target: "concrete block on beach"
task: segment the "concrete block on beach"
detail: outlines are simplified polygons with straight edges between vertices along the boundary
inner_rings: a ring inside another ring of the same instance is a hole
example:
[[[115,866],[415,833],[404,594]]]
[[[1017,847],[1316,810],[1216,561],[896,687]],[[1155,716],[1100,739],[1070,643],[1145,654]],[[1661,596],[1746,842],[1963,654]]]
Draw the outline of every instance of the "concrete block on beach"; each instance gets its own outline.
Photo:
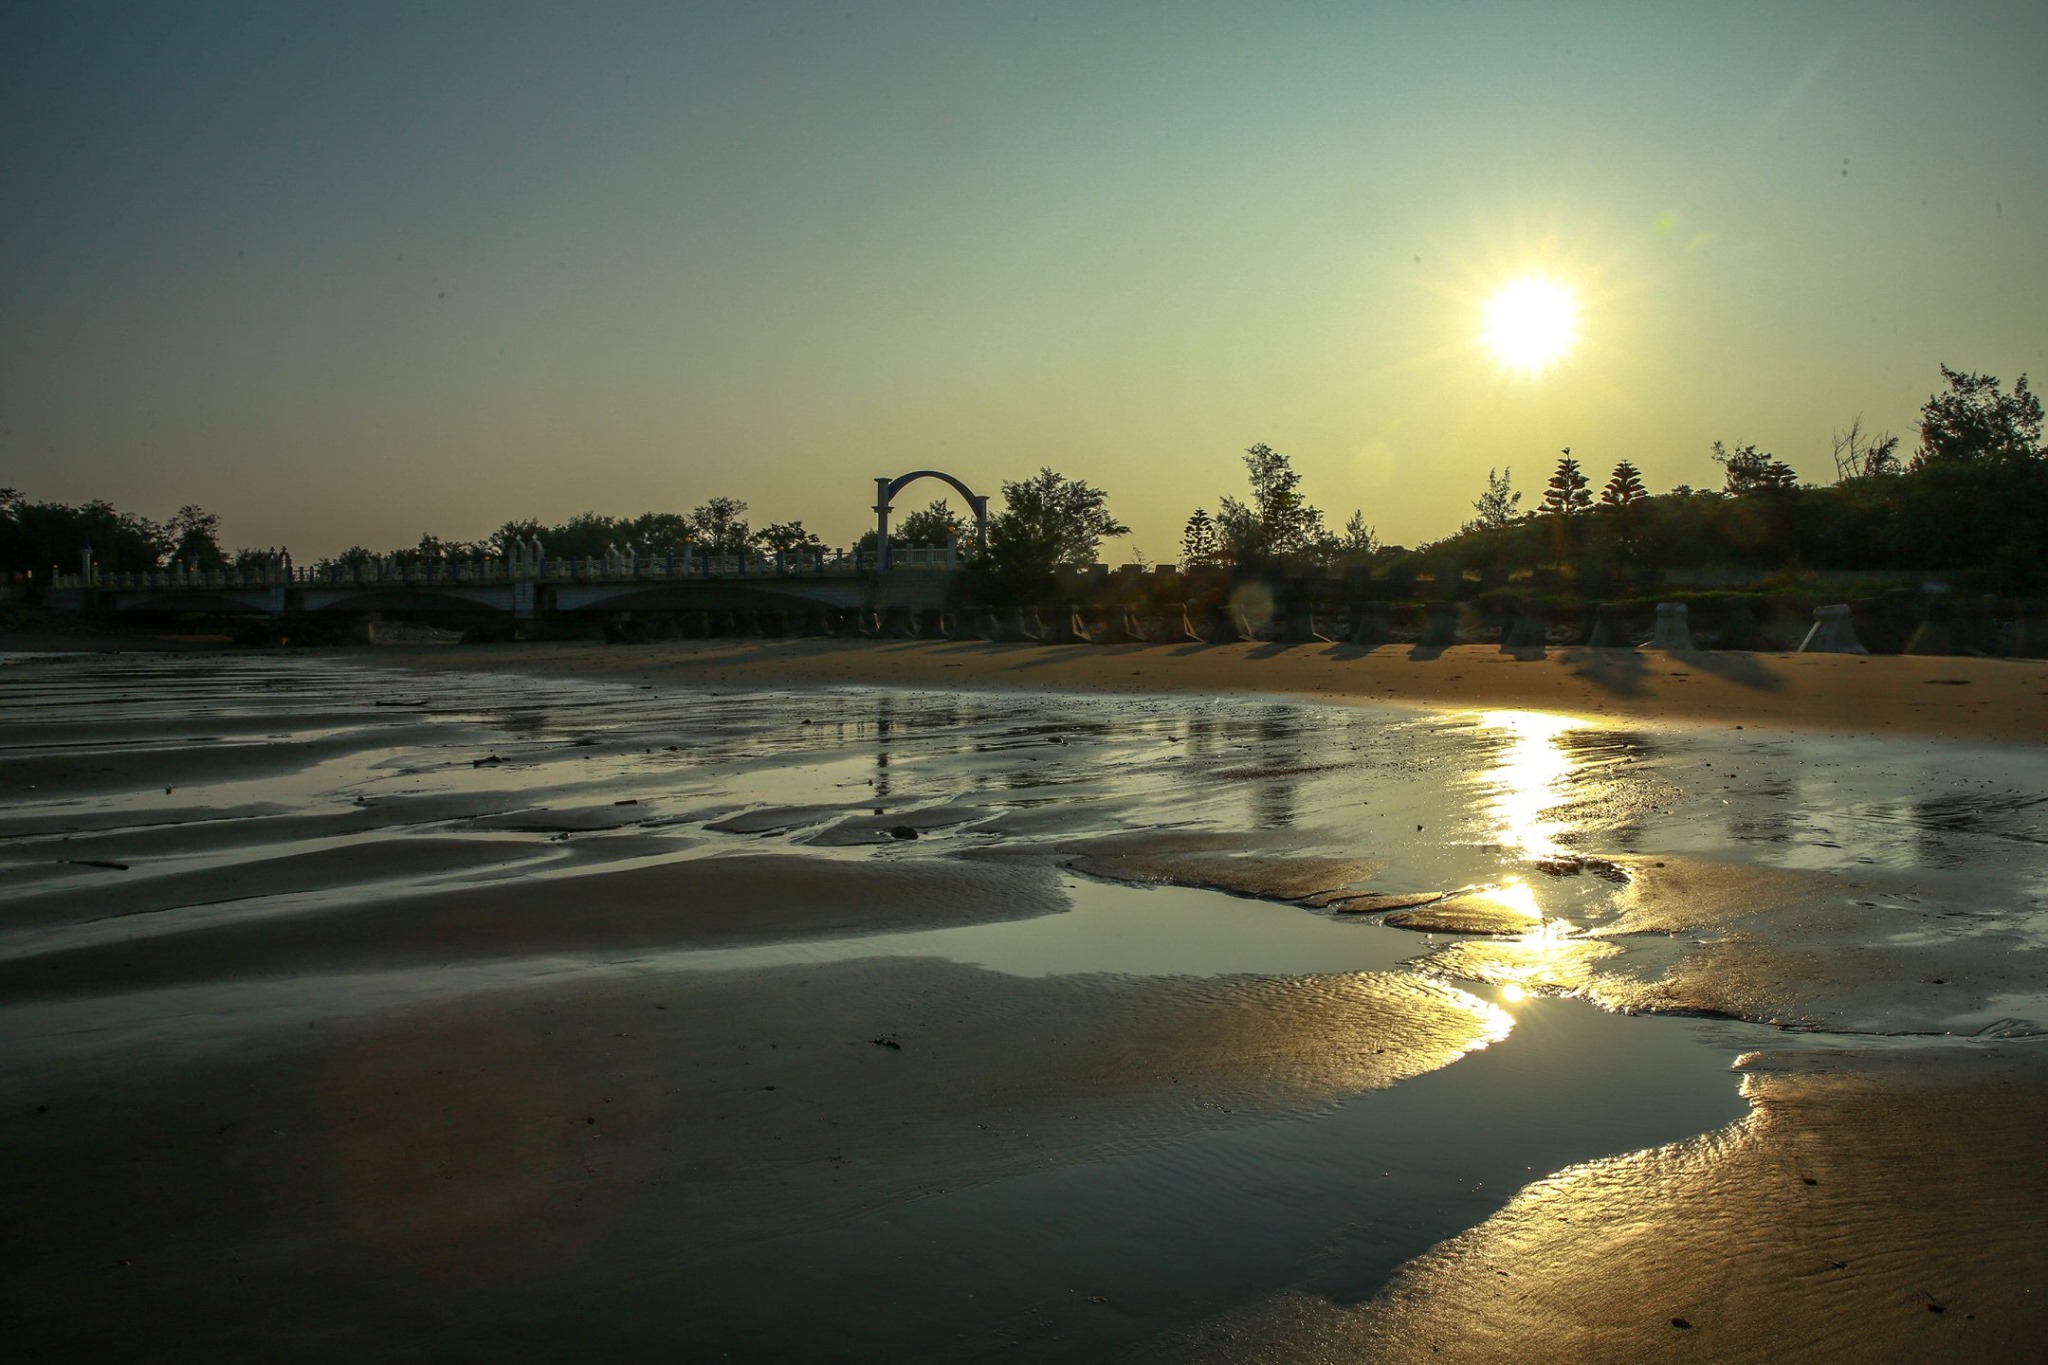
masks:
[[[1641,647],[1647,649],[1671,651],[1688,651],[1694,648],[1689,627],[1689,609],[1686,603],[1666,602],[1657,604],[1655,628],[1651,639]]]
[[[1014,611],[1009,619],[1001,624],[992,637],[995,642],[1010,644],[1042,642],[1044,635],[1043,627],[1034,610],[1019,608]]]
[[[1093,644],[1093,638],[1077,612],[1068,611],[1055,614],[1054,621],[1043,638],[1043,643],[1051,645]]]
[[[1291,611],[1281,620],[1278,635],[1281,644],[1297,645],[1329,642],[1329,638],[1316,630],[1312,611],[1305,607],[1297,611]]]
[[[2010,656],[2022,658],[2048,658],[2048,611],[2037,604],[2023,604],[2014,616],[2006,651]]]
[[[1798,648],[1799,653],[1832,653],[1865,654],[1869,652],[1857,638],[1851,618],[1851,607],[1845,603],[1819,606],[1814,610],[1814,625]]]
[[[1103,614],[1101,623],[1093,633],[1095,641],[1106,645],[1144,643],[1145,638],[1134,615],[1127,607],[1111,607]]]
[[[1152,638],[1155,643],[1171,644],[1203,643],[1202,638],[1195,630],[1189,619],[1186,607],[1182,604],[1168,607],[1163,614],[1158,629]]]
[[[1634,643],[1630,637],[1623,608],[1616,603],[1601,603],[1596,606],[1593,624],[1586,643],[1589,648],[1632,648]]]
[[[1202,633],[1209,643],[1215,644],[1248,642],[1257,639],[1240,610],[1227,604],[1221,604],[1212,610],[1204,624]]]
[[[1910,655],[1950,656],[1959,653],[1953,623],[1953,607],[1944,597],[1934,597],[1928,601],[1919,624],[1907,641],[1903,652]]]
[[[1462,609],[1454,602],[1435,601],[1427,604],[1425,622],[1416,644],[1429,647],[1448,647],[1457,643],[1456,632]]]
[[[957,642],[985,641],[991,638],[991,632],[984,623],[989,619],[986,612],[965,611],[949,617],[945,639]]]
[[[1356,609],[1345,641],[1354,646],[1369,648],[1385,644],[1391,640],[1391,631],[1386,607],[1376,604],[1363,604]]]
[[[1540,601],[1526,599],[1517,603],[1512,621],[1503,632],[1502,647],[1503,652],[1532,649],[1541,650],[1547,643],[1547,628],[1543,607]]]

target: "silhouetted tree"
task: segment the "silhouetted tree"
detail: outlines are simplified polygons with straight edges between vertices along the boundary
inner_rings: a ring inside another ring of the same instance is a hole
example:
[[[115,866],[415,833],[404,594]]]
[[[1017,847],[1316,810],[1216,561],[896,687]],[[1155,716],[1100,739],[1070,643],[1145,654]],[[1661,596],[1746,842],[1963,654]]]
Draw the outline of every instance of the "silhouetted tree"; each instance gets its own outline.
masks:
[[[227,559],[218,541],[219,517],[193,504],[187,504],[174,513],[166,528],[173,540],[170,556],[188,567],[209,570],[223,567]]]
[[[1312,553],[1325,536],[1321,512],[1307,502],[1300,492],[1301,478],[1287,457],[1261,442],[1247,449],[1244,459],[1250,484],[1251,501],[1248,505],[1228,496],[1222,498],[1215,520],[1232,560],[1241,565],[1255,566],[1282,556]]]
[[[764,552],[770,554],[816,553],[824,550],[825,546],[819,537],[805,529],[799,520],[785,523],[773,523],[755,534],[755,543]]]
[[[1788,492],[1799,487],[1796,472],[1767,452],[1758,450],[1752,442],[1729,449],[1720,441],[1712,443],[1712,459],[1724,468],[1724,492],[1730,497],[1745,497],[1760,493]]]
[[[680,514],[671,512],[650,512],[628,519],[613,521],[613,528],[619,548],[630,547],[640,554],[651,556],[681,556],[691,542],[692,528],[687,518]]]
[[[1833,455],[1837,470],[1837,483],[1856,479],[1889,477],[1903,472],[1897,453],[1900,438],[1887,433],[1870,436],[1862,432],[1859,415],[1846,431],[1837,432],[1833,439]]]
[[[1648,495],[1639,472],[1631,462],[1621,461],[1615,468],[1600,497],[1600,505],[1605,508],[1627,508],[1645,499]]]
[[[2011,395],[2001,394],[1997,377],[1955,371],[1942,364],[1941,371],[1950,392],[1931,396],[1921,409],[1921,443],[1911,462],[1915,470],[1934,465],[2048,459],[2042,447],[2043,408],[2039,399],[2030,392],[2027,375],[2020,376]]]
[[[736,555],[745,553],[753,540],[752,530],[743,517],[749,505],[744,501],[726,497],[714,497],[695,508],[686,517],[692,542],[697,553],[713,555]]]
[[[892,537],[900,544],[915,546],[944,546],[949,536],[966,539],[961,530],[961,519],[951,508],[949,500],[940,498],[921,509],[912,512],[903,518],[899,526],[892,529]]]
[[[1324,536],[1318,548],[1320,556],[1325,562],[1354,561],[1372,556],[1381,547],[1375,528],[1366,523],[1361,509],[1355,509],[1346,522],[1342,533],[1335,536]]]
[[[1055,587],[1054,569],[1063,565],[1085,565],[1096,561],[1101,539],[1128,534],[1128,528],[1107,512],[1107,494],[1083,481],[1067,478],[1046,467],[1027,480],[1002,483],[1003,511],[988,521],[986,553],[976,564],[970,590],[984,599],[1004,604],[1040,601]]]
[[[1228,548],[1215,522],[1204,508],[1198,507],[1184,525],[1181,550],[1181,561],[1184,568],[1204,567],[1226,563],[1228,558]]]
[[[911,546],[939,547],[944,545],[950,533],[958,538],[962,553],[971,552],[973,536],[962,525],[961,518],[952,511],[949,500],[941,497],[924,508],[907,513],[891,525],[891,542],[898,547]],[[853,548],[858,551],[873,551],[877,544],[875,531],[869,528],[858,538]]]
[[[1570,516],[1586,509],[1593,503],[1587,480],[1577,461],[1571,457],[1567,447],[1548,483],[1539,510],[1546,515]]]
[[[144,517],[122,512],[101,499],[75,507],[60,503],[32,503],[16,490],[0,492],[0,571],[46,575],[54,567],[67,574],[79,571],[81,549],[90,544],[97,567],[112,572],[137,572],[162,567],[175,542],[167,528]]]
[[[1476,516],[1462,525],[1461,534],[1501,530],[1514,523],[1519,517],[1519,506],[1522,495],[1511,488],[1511,466],[1499,470],[1489,469],[1486,490],[1472,503]]]

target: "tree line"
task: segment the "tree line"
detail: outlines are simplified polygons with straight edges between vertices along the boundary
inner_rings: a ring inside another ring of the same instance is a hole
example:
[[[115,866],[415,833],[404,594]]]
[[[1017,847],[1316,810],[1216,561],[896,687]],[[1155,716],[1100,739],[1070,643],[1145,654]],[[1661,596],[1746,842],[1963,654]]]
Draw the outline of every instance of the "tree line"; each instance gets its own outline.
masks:
[[[1591,479],[1568,447],[1555,461],[1536,508],[1523,512],[1508,468],[1490,470],[1486,486],[1472,504],[1475,515],[1453,536],[1421,548],[1417,555],[1440,564],[1567,566],[1584,578],[1653,579],[1667,569],[1713,565],[1769,571],[1812,569],[1976,571],[1985,587],[2027,593],[2048,587],[2048,448],[2043,447],[2043,407],[2024,374],[2008,393],[1995,377],[1940,367],[1945,386],[1921,406],[1917,445],[1902,459],[1898,436],[1865,433],[1859,419],[1834,437],[1835,479],[1827,485],[1804,484],[1790,466],[1753,442],[1714,442],[1709,453],[1723,476],[1718,490],[1683,486],[1651,496],[1632,462],[1620,460],[1596,496]]]
[[[1897,436],[1864,434],[1858,421],[1835,439],[1836,480],[1830,485],[1804,485],[1790,466],[1751,442],[1714,442],[1709,453],[1722,472],[1721,488],[1649,493],[1635,464],[1623,458],[1600,485],[1568,447],[1555,462],[1536,506],[1524,512],[1508,466],[1494,469],[1457,533],[1413,550],[1382,544],[1360,509],[1332,532],[1287,456],[1260,442],[1244,452],[1247,489],[1196,508],[1183,525],[1180,562],[1258,576],[1295,565],[1351,566],[1413,559],[1443,564],[1571,567],[1583,576],[1650,576],[1678,566],[1722,565],[1768,569],[1984,569],[2008,590],[2031,591],[2048,583],[2042,543],[2048,523],[2048,451],[2042,447],[2043,408],[2023,374],[2009,393],[1996,378],[1943,367],[1944,388],[1922,405],[1917,446],[1902,459]],[[1003,509],[989,519],[985,546],[944,498],[902,516],[891,537],[898,545],[957,545],[969,569],[968,590],[988,600],[1023,601],[1050,589],[1058,565],[1094,563],[1103,540],[1128,534],[1101,489],[1048,468],[1001,486]],[[458,541],[424,533],[415,545],[384,553],[353,545],[331,562],[496,558],[537,539],[551,558],[583,559],[630,547],[642,555],[820,553],[829,547],[798,520],[753,527],[744,500],[716,496],[690,510],[614,517],[586,511],[561,522],[510,520],[482,541]],[[218,516],[190,504],[158,523],[95,500],[78,507],[30,501],[16,489],[0,489],[0,568],[12,574],[74,571],[84,544],[108,571],[145,571],[175,564],[202,569],[266,562],[276,550],[221,548]],[[870,530],[851,549],[873,549]]]

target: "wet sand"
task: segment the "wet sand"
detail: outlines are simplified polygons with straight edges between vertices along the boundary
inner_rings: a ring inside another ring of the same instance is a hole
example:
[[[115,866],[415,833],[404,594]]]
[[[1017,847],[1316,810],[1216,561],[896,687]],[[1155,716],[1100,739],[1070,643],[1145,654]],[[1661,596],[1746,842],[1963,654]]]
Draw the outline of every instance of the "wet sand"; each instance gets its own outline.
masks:
[[[1765,1056],[1747,1062],[1745,1091],[1756,1112],[1742,1123],[1699,1139],[1562,1171],[1528,1186],[1501,1214],[1410,1264],[1384,1293],[1362,1306],[1285,1293],[1168,1342],[1147,1359],[1249,1362],[1316,1360],[1501,1362],[1568,1358],[1603,1365],[1652,1360],[2011,1361],[2037,1359],[2048,1334],[2048,1264],[2035,1221],[2048,1198],[2038,1141],[2048,1114],[2048,1060],[2027,1051]]]
[[[2048,660],[1556,648],[1510,654],[1491,646],[1361,648],[1339,645],[1051,646],[814,640],[716,640],[612,647],[543,644],[379,649],[377,661],[402,667],[500,669],[567,677],[623,677],[702,686],[872,685],[898,687],[977,686],[1105,692],[1260,695],[1442,707],[1514,707],[1644,721],[1758,726],[1826,732],[1914,734],[2048,744]]]
[[[415,672],[371,674],[293,656],[108,661],[0,676],[11,702],[0,730],[0,1154],[33,1177],[9,1188],[0,1352],[26,1359],[745,1357],[1092,1360],[1135,1349],[1166,1359],[2026,1359],[2048,1332],[2048,1259],[2035,1236],[2048,1196],[2025,1157],[2047,1104],[2048,975],[2038,969],[2047,787],[2025,664],[1963,660],[1818,660],[1865,685],[1864,732],[1901,709],[1915,739],[1801,736],[1815,695],[1741,731],[1459,713],[1180,700],[1235,668],[1292,672],[1261,693],[1312,695],[1319,663],[1215,656],[1120,682],[992,647],[825,645],[803,667],[901,670],[883,691],[758,692],[785,645],[376,651]],[[1994,683],[2022,704],[2005,745],[1955,745],[1965,718],[1916,704]],[[1477,935],[1385,928],[1439,894]],[[1510,703],[1456,650],[1383,669],[1455,668],[1487,683],[1465,705]],[[1533,676],[1605,695],[1555,661]],[[1631,1018],[1547,993],[1680,1017]],[[1825,674],[1788,670],[1780,701]]]

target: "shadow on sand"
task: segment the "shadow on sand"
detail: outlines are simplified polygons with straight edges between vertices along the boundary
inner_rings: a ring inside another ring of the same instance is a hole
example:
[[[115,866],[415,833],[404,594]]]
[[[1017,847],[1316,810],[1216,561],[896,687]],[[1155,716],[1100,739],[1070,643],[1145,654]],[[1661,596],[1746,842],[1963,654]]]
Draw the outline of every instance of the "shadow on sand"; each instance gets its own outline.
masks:
[[[1560,660],[1572,669],[1573,674],[1613,694],[1631,697],[1645,695],[1653,664],[1659,659],[1686,665],[1756,691],[1777,691],[1785,686],[1783,676],[1755,653],[1702,651],[1643,652],[1635,649],[1601,649],[1581,647],[1561,651]]]
[[[1749,652],[1692,650],[1670,652],[1667,657],[1747,688],[1766,692],[1782,690],[1786,684],[1782,672],[1772,667],[1763,655]]]

